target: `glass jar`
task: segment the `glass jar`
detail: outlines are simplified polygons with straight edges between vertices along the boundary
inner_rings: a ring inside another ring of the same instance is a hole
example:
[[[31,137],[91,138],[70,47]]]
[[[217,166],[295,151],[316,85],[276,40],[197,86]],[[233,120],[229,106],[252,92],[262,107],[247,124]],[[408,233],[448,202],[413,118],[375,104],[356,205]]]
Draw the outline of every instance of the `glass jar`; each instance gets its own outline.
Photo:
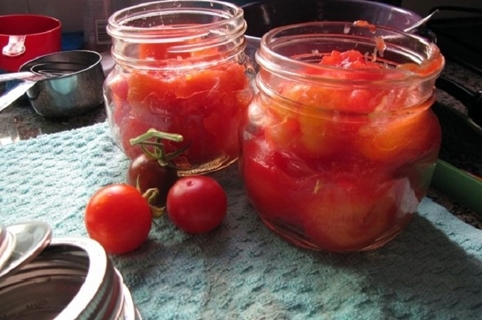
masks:
[[[244,35],[246,27],[242,9],[233,4],[216,1],[202,1],[178,0],[145,3],[118,11],[110,17],[107,31],[112,38],[112,55],[116,63],[113,70],[106,79],[104,89],[108,119],[114,140],[130,159],[134,158],[142,152],[141,147],[131,145],[130,140],[153,128],[160,131],[183,135],[183,142],[164,141],[166,152],[188,148],[174,160],[180,175],[201,174],[221,169],[237,160],[239,153],[238,131],[241,118],[253,96],[253,90],[249,80],[247,69],[249,65],[244,52],[246,41]]]
[[[242,153],[239,164],[248,197],[265,225],[274,232],[299,246],[312,249],[339,252],[363,251],[380,247],[396,236],[409,222],[429,186],[441,143],[441,131],[437,118],[430,108],[434,100],[434,82],[444,66],[444,59],[435,45],[421,38],[389,29],[361,23],[327,22],[314,22],[277,28],[264,35],[255,58],[260,67],[256,81],[259,91],[248,108],[245,121],[241,129]]]

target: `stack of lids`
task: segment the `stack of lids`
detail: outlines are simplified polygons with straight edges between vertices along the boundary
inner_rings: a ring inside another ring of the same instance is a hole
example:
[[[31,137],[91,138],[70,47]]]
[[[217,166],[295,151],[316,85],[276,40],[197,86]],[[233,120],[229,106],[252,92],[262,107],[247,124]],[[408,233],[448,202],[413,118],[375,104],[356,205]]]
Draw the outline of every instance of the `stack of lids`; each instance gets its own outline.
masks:
[[[142,319],[133,302],[132,297],[119,272],[113,265],[102,246],[97,242],[88,238],[52,238],[52,228],[44,222],[33,221],[9,226],[0,225],[0,302],[0,319],[20,318],[51,319]]]

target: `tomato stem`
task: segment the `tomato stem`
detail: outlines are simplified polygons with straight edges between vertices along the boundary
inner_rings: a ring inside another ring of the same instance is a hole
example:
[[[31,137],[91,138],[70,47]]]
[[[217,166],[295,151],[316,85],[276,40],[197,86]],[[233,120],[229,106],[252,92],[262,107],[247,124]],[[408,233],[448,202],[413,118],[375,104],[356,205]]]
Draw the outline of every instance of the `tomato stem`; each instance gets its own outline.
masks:
[[[165,211],[165,206],[161,207],[158,207],[151,205],[150,204],[151,212],[153,219],[155,219],[159,218],[163,216],[166,210]]]
[[[175,142],[180,142],[184,141],[182,135],[174,133],[169,133],[161,131],[156,130],[151,128],[145,133],[135,138],[130,139],[130,141],[131,145],[142,144],[149,144],[154,142],[152,142],[146,141],[153,138],[163,139]]]
[[[165,147],[162,141],[163,139],[175,142],[183,142],[183,136],[179,134],[160,131],[152,128],[143,134],[137,137],[130,139],[131,145],[140,145],[140,147],[145,154],[151,158],[157,160],[160,166],[164,167],[167,166],[173,166],[176,170],[177,168],[172,164],[172,160],[184,152],[189,148],[190,144],[189,143],[178,149],[170,153],[166,153]],[[147,148],[153,147],[152,151]],[[156,141],[152,141],[153,137]]]
[[[152,216],[153,219],[160,218],[165,212],[165,206],[162,207],[158,207],[151,204],[156,201],[156,200],[159,195],[159,190],[156,188],[150,188],[145,191],[142,195],[143,198],[148,202]]]

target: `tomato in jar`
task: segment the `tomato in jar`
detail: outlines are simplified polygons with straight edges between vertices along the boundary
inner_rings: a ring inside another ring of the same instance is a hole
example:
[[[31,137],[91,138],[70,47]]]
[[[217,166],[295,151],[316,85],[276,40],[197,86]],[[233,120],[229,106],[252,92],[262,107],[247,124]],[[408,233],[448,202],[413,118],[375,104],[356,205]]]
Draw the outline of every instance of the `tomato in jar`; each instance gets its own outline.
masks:
[[[122,147],[128,157],[133,158],[142,153],[141,149],[130,144],[130,140],[152,128],[162,131],[181,134],[184,138],[182,144],[168,144],[166,148],[168,153],[189,143],[189,147],[182,158],[194,165],[210,161],[222,154],[235,159],[239,151],[238,144],[237,131],[232,129],[238,127],[241,115],[245,110],[251,99],[248,81],[244,73],[244,67],[236,63],[231,63],[225,66],[196,71],[188,74],[168,74],[152,71],[134,71],[124,79],[119,87],[122,91],[127,86],[127,94],[124,99],[119,99],[113,109],[113,118],[118,128]],[[122,92],[118,93],[113,89],[114,96],[122,96]],[[177,163],[182,167],[184,163]]]
[[[321,55],[314,49],[320,58],[316,64],[294,62],[276,70],[263,56],[263,50],[258,58],[261,69],[258,79],[260,91],[249,106],[241,131],[242,145],[240,168],[248,197],[263,222],[277,234],[302,247],[337,252],[352,252],[378,248],[396,236],[409,222],[427,191],[440,146],[441,134],[439,123],[430,108],[434,98],[433,89],[434,81],[443,66],[443,58],[432,44],[428,45],[435,53],[417,67],[406,62],[388,64],[384,59],[377,60],[371,55],[354,49],[329,51]],[[296,74],[289,67],[298,68]],[[263,45],[270,49],[268,40]]]

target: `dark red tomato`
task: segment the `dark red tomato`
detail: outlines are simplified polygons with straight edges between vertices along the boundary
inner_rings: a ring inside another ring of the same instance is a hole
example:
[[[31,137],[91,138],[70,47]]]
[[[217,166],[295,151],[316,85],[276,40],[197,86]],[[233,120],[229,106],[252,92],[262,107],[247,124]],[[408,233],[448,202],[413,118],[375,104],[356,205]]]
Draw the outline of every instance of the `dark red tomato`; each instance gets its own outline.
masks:
[[[101,188],[91,197],[86,207],[85,214],[85,226],[90,237],[100,243],[108,253],[115,254],[123,254],[138,248],[147,238],[151,228],[152,218],[150,206],[137,189],[127,184],[113,184]]]
[[[209,232],[219,226],[226,215],[227,209],[227,197],[224,190],[215,179],[207,176],[192,176],[179,179],[170,190],[167,197],[167,212],[172,222],[180,229],[188,233],[196,234]]]
[[[159,191],[159,195],[155,201],[151,204],[164,207],[169,190],[178,179],[177,170],[174,168],[167,166],[161,166],[157,160],[143,153],[131,161],[127,171],[127,175],[126,180],[128,184],[137,188],[142,193],[146,192],[148,189],[155,188]]]

